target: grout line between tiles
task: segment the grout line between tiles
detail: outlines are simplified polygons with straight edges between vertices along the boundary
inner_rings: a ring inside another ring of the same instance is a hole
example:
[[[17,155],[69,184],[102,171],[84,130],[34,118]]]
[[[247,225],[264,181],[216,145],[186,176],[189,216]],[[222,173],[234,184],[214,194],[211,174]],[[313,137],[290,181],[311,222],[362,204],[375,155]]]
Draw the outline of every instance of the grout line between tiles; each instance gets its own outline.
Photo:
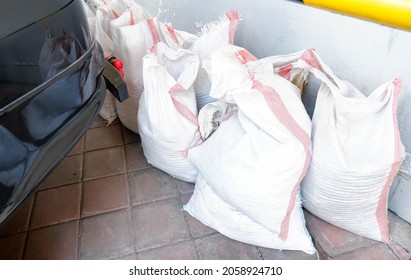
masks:
[[[127,172],[125,171],[121,171],[123,172],[114,173],[106,175],[90,178],[83,179],[82,182],[86,182],[95,180],[102,179],[114,176],[125,174],[127,174]]]
[[[185,239],[181,240],[178,240],[178,241],[162,245],[154,246],[153,246],[149,248],[145,248],[140,250],[138,250],[134,253],[137,255],[139,254],[148,252],[156,250],[163,248],[165,248],[176,245],[181,244],[188,241],[192,241],[194,244],[194,240],[192,239]],[[197,254],[196,255],[198,258]]]
[[[133,215],[133,207],[131,202],[130,191],[129,173],[127,163],[127,161],[126,156],[127,158],[126,150],[125,145],[126,147],[125,141],[124,130],[122,125],[120,125],[121,127],[121,135],[123,143],[123,152],[124,156],[123,159],[123,163],[125,167],[125,174],[126,178],[125,183],[126,181],[126,187],[128,203],[128,207],[127,207],[129,215],[131,228],[131,235],[133,244],[132,249],[133,247],[133,254],[136,254],[136,241],[137,239],[136,226],[134,222]]]
[[[97,148],[83,151],[85,152],[83,153],[87,153],[99,151],[112,148],[120,147],[124,145],[124,143],[120,144],[117,144],[105,147]]]
[[[82,217],[84,198],[84,186],[85,166],[85,154],[86,138],[83,143],[84,147],[82,155],[82,167],[80,193],[80,207],[79,211],[80,211],[79,215],[79,219],[77,231],[77,257],[76,255],[77,260],[81,259],[81,247],[81,242],[82,226],[81,228],[82,221]]]
[[[197,259],[200,259],[199,251],[195,242],[193,241],[195,240],[188,222],[186,210],[185,212],[183,208],[183,203],[181,198],[183,194],[182,194],[178,185],[178,182],[177,184],[177,191],[178,195],[177,199],[179,203],[180,207],[180,208],[183,213],[184,220],[189,233],[190,239],[192,241]]]
[[[260,259],[260,260],[264,260],[263,254],[262,253],[260,249],[260,247],[256,246],[256,248],[258,255]]]
[[[32,220],[34,209],[37,199],[37,191],[33,196],[33,200],[32,204],[30,208],[29,215],[27,223],[26,233],[24,242],[24,246],[22,254],[21,259],[25,259],[25,257],[27,249],[28,242],[30,230],[30,227]]]

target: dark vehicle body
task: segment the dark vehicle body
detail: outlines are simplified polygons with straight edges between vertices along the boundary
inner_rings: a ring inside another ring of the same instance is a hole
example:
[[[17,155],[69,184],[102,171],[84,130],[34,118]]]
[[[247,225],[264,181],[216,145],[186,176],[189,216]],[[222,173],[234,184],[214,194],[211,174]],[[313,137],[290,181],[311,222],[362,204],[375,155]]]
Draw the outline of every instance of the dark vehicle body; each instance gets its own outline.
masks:
[[[0,224],[4,222],[26,198],[32,194],[46,177],[68,153],[81,138],[97,117],[105,98],[106,86],[102,74],[105,62],[100,46],[89,34],[87,21],[82,0],[20,0],[8,1],[2,0],[0,32]]]

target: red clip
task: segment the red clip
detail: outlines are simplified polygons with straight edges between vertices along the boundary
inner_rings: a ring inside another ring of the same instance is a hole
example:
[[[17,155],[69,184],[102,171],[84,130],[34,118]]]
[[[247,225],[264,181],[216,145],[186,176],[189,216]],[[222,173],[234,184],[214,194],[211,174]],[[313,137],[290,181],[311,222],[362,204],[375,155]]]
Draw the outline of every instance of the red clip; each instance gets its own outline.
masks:
[[[109,62],[117,69],[122,77],[124,77],[123,66],[124,66],[123,62],[119,59],[114,57],[111,57],[107,59],[108,61]]]

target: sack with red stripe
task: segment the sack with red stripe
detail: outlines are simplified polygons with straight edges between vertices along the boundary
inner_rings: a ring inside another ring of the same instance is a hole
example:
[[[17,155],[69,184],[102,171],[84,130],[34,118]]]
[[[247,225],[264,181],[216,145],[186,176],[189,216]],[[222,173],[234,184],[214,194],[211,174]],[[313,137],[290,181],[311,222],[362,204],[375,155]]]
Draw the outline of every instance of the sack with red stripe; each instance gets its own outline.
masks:
[[[138,125],[144,153],[149,163],[174,177],[187,182],[194,182],[198,174],[197,170],[186,157],[186,150],[202,141],[198,129],[197,111],[195,93],[193,89],[193,84],[199,68],[199,60],[197,54],[183,49],[175,50],[160,42],[152,48],[152,52],[144,57],[143,62],[144,90],[140,100],[140,105],[138,113]]]
[[[322,83],[318,93],[313,118],[313,155],[310,168],[302,184],[302,193],[304,200],[304,207],[315,215],[334,225],[363,236],[386,243],[390,241],[387,213],[387,203],[389,188],[404,158],[404,148],[401,142],[397,118],[397,107],[401,84],[400,79],[395,79],[380,86],[367,96],[361,92],[348,82],[337,78],[330,68],[313,51],[309,50],[300,55],[300,63],[311,67],[311,71]]]
[[[201,30],[201,34],[197,40],[195,40],[190,48],[190,50],[198,54],[201,62],[201,66],[198,75],[194,84],[194,88],[196,93],[197,102],[197,106],[199,110],[208,103],[215,101],[215,99],[210,96],[211,80],[207,71],[209,61],[214,51],[229,44],[234,44],[234,37],[238,25],[239,17],[238,11],[232,10],[226,13],[219,21],[211,22],[203,26]]]
[[[184,48],[185,49],[189,49],[192,45],[194,41],[198,39],[198,36],[195,35],[181,30],[174,29],[174,28],[171,23],[161,22],[160,23],[160,27],[159,25],[161,41],[165,43],[170,47],[174,49]]]
[[[139,100],[143,90],[143,73],[142,58],[148,53],[150,48],[160,40],[158,32],[158,20],[152,17],[140,6],[134,3],[124,13],[111,23],[112,36],[114,45],[114,55],[124,62],[123,73],[124,71],[124,81],[126,82],[129,96],[123,103],[116,100],[116,106],[119,118],[123,125],[132,131],[138,134],[138,128],[137,117],[139,105]]]
[[[109,1],[93,1],[97,7],[96,13],[94,17],[92,16],[92,12],[87,4],[83,4],[88,8],[86,10],[90,16],[88,18],[91,33],[102,47],[105,57],[111,57],[114,53],[111,28],[110,22],[116,19],[126,11],[127,7],[124,1],[113,0]],[[99,114],[105,121],[106,119],[108,125],[118,117],[114,96],[107,90],[104,102]]]
[[[209,76],[209,63],[212,53],[218,49],[234,42],[234,37],[237,27],[239,19],[239,13],[235,10],[231,10],[218,20],[210,22],[202,26],[200,34],[198,36],[184,31],[174,29],[171,24],[161,23],[160,24],[161,39],[171,47],[177,49],[182,47],[198,54],[200,59],[200,68],[194,85],[194,89],[196,93],[197,107],[199,110],[207,104],[216,100],[209,95],[211,84]]]
[[[273,67],[268,63],[260,62],[245,49],[230,45],[215,52],[212,57],[212,84],[211,96],[226,102],[237,105],[239,111],[221,123],[220,127],[202,144],[189,150],[188,157],[200,172],[192,198],[183,208],[204,224],[235,240],[273,249],[300,250],[312,254],[315,250],[310,236],[306,228],[299,191],[300,183],[307,171],[311,156],[311,122],[301,101],[299,90],[289,81],[273,73]]]

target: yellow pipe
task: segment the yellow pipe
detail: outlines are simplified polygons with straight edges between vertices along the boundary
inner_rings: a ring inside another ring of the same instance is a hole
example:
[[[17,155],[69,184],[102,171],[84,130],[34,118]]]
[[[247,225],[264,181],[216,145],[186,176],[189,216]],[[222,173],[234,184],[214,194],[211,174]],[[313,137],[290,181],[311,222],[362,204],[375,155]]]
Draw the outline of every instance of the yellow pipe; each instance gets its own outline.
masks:
[[[411,30],[411,0],[303,0],[304,3],[310,5],[319,7],[370,20],[383,24],[404,29]]]

